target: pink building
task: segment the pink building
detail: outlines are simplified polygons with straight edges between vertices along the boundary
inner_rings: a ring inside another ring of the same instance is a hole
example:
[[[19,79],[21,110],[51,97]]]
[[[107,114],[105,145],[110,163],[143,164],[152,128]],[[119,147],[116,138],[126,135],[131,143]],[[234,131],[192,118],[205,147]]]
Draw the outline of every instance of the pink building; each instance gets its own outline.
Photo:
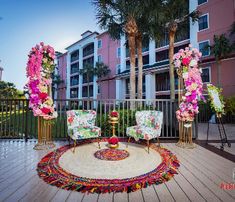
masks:
[[[107,32],[105,32],[97,36],[98,42],[98,53],[97,51],[98,58],[98,62],[102,62],[107,65],[110,69],[111,71],[109,75],[101,79],[101,81],[98,81],[98,91],[97,98],[104,99],[114,99],[116,98],[116,94],[115,75],[119,71],[120,67],[120,41],[115,40],[111,39],[111,38]]]
[[[59,54],[57,57],[57,64],[58,70],[58,74],[60,77],[60,78],[63,82],[58,85],[57,90],[57,99],[66,99],[66,85],[67,87],[66,79],[66,75],[67,59],[67,53],[62,53],[64,54]]]
[[[207,71],[209,76],[208,81],[215,85],[217,84],[217,67],[216,62],[214,56],[210,55],[210,50],[202,50],[207,45],[213,45],[213,41],[214,35],[218,35],[225,34],[229,37],[229,31],[233,22],[235,21],[235,0],[198,0],[198,8],[201,13],[200,18],[198,22],[198,31],[197,36],[199,48],[203,54],[202,64],[202,68]],[[235,95],[235,81],[234,77],[235,73],[235,55],[231,54],[228,58],[222,60],[221,67],[221,87],[223,88],[223,92],[224,96],[230,96]]]

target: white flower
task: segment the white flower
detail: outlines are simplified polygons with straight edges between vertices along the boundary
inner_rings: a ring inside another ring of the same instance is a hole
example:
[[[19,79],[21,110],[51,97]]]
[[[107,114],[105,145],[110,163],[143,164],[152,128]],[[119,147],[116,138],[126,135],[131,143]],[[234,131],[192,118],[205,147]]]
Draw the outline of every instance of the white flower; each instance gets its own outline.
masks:
[[[184,79],[187,79],[188,77],[188,72],[184,72],[182,76],[183,76]]]
[[[197,65],[197,61],[194,59],[191,60],[189,65],[192,67]]]

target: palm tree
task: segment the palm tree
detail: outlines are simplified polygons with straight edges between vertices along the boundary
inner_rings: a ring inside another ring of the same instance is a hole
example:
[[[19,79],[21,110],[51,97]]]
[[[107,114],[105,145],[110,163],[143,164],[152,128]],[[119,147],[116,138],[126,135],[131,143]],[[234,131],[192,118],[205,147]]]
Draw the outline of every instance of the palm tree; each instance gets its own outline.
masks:
[[[136,36],[138,32],[137,20],[140,15],[141,9],[140,5],[138,7],[140,1],[130,0],[93,0],[93,3],[96,7],[98,24],[99,24],[101,28],[106,29],[112,38],[116,39],[120,39],[120,35],[126,34],[128,42],[130,54],[130,98],[135,99],[136,86],[135,85],[135,60]]]
[[[96,74],[98,78],[98,82],[102,81],[101,80],[101,78],[102,78],[109,75],[111,71],[107,65],[106,65],[102,62],[98,63],[98,61],[95,66],[95,76]],[[102,95],[101,93],[101,97],[102,99]],[[108,86],[109,88],[109,83]]]
[[[214,35],[214,40],[213,38],[214,43],[211,47],[210,45],[211,53],[213,55],[214,55],[216,61],[217,67],[217,86],[220,87],[221,87],[221,60],[225,58],[232,52],[233,48],[232,44],[230,44],[230,42],[228,38],[227,38],[225,34],[222,34],[218,36]]]
[[[93,77],[95,74],[95,68],[90,64],[85,64],[83,68],[81,69],[79,69],[79,75],[82,75],[84,80],[85,77],[87,84],[87,97],[90,98],[90,78],[94,78]]]
[[[174,45],[176,33],[179,31],[178,28],[179,24],[183,24],[188,22],[191,17],[193,22],[197,21],[199,16],[199,12],[195,10],[194,12],[188,13],[188,9],[189,1],[187,0],[146,0],[145,4],[148,8],[149,12],[148,11],[149,19],[149,31],[152,38],[157,38],[158,41],[163,37],[164,31],[167,31],[169,39],[169,61],[170,91],[170,95],[171,99],[175,100],[175,92],[174,69],[173,60],[174,50]]]

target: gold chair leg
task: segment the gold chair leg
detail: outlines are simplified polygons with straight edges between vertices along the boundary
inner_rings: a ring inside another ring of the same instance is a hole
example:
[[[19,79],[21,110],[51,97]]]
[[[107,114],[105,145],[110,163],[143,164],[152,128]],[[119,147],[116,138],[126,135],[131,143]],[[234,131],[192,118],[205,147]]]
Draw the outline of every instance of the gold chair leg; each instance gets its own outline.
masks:
[[[160,147],[160,141],[158,136],[157,139],[158,147]]]
[[[74,144],[73,153],[75,153],[76,141],[77,140],[74,140]]]
[[[149,149],[150,145],[149,140],[147,140],[148,152],[149,154]]]
[[[129,137],[128,140],[126,147],[127,149],[128,147],[128,145],[130,141],[131,137]]]
[[[101,149],[100,143],[100,139],[98,137],[98,148]]]

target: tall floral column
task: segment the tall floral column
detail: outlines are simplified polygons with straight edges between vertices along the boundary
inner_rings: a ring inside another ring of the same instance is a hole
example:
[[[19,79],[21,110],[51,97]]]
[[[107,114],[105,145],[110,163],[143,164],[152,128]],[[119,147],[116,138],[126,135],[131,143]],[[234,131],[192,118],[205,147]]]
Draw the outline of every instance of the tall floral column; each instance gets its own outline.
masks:
[[[55,51],[50,45],[46,46],[41,41],[40,45],[36,45],[36,46],[32,48],[30,52],[26,70],[27,72],[28,81],[26,85],[26,89],[28,90],[29,98],[29,107],[32,109],[34,116],[38,117],[38,142],[33,149],[46,149],[51,148],[55,146],[52,141],[51,132],[51,127],[55,118],[57,117],[57,113],[55,109],[53,101],[51,97],[51,84],[52,82],[51,75],[54,70],[55,66],[54,61],[55,55]]]
[[[198,66],[198,62],[202,54],[196,48],[192,48],[190,44],[189,47],[186,47],[185,50],[181,49],[174,56],[174,64],[177,68],[177,72],[179,77],[179,84],[183,79],[183,94],[181,97],[181,89],[179,89],[179,108],[176,112],[176,116],[179,122],[179,140],[176,145],[180,147],[194,148],[195,146],[192,140],[192,125],[196,115],[199,113],[198,107],[198,103],[199,99],[205,99],[202,95],[203,87],[201,76],[201,70]]]

